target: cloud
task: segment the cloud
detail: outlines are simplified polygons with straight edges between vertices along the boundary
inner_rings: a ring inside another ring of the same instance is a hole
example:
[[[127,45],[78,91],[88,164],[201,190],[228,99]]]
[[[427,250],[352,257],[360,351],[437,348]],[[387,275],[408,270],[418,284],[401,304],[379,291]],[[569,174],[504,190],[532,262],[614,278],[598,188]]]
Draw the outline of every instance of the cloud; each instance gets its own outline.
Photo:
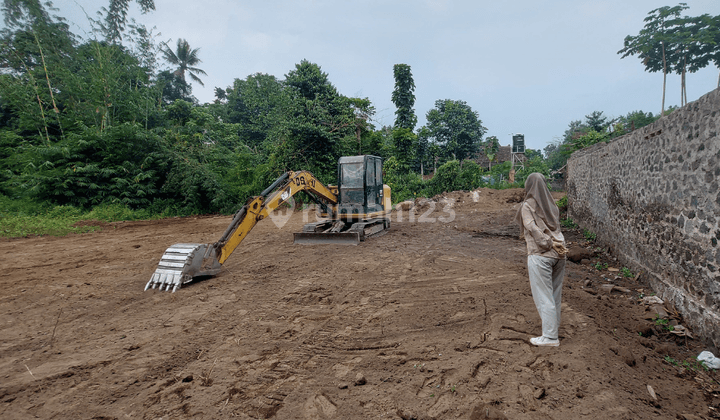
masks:
[[[266,50],[270,48],[272,44],[272,40],[271,36],[265,33],[255,32],[245,33],[240,37],[240,43],[244,46],[251,51]]]

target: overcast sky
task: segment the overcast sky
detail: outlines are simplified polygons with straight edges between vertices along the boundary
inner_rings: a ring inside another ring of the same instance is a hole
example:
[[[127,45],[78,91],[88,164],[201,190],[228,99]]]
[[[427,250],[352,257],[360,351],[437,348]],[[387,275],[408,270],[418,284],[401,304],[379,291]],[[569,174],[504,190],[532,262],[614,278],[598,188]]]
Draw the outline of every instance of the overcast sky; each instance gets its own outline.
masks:
[[[194,49],[198,47],[205,88],[193,82],[193,93],[202,103],[214,100],[214,88],[231,86],[234,79],[257,73],[270,74],[282,79],[304,58],[319,65],[342,95],[369,98],[376,108],[375,126],[392,125],[395,117],[391,94],[394,87],[393,64],[409,64],[416,86],[415,110],[421,127],[437,99],[465,100],[478,114],[489,134],[497,136],[503,145],[511,144],[511,133],[524,133],[528,148],[539,149],[560,138],[570,122],[598,110],[611,118],[637,110],[659,114],[662,94],[662,73],[646,73],[638,57],[619,58],[625,35],[637,35],[649,10],[677,4],[660,0],[533,0],[511,1],[459,0],[254,0],[155,0],[156,11],[143,15],[133,2],[129,16],[159,33],[158,42],[185,38]],[[86,13],[92,17],[110,0],[54,0],[58,13],[69,20],[74,33],[89,38]],[[719,70],[712,66],[687,77],[688,100],[694,100],[717,87]],[[686,15],[720,14],[720,0],[685,0],[689,7]],[[669,77],[666,106],[680,104],[680,84],[678,75]]]

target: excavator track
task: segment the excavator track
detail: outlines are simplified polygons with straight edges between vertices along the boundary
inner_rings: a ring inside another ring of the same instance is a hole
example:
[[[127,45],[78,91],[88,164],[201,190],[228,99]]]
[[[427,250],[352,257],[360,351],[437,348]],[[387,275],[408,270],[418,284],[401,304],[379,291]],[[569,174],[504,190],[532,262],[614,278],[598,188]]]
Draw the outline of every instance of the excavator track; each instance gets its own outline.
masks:
[[[356,245],[363,241],[370,236],[375,236],[385,232],[389,228],[390,220],[386,218],[377,218],[345,225],[341,225],[336,222],[319,222],[306,224],[303,228],[303,232],[299,233],[294,233],[294,244],[309,245],[329,244],[344,245]]]

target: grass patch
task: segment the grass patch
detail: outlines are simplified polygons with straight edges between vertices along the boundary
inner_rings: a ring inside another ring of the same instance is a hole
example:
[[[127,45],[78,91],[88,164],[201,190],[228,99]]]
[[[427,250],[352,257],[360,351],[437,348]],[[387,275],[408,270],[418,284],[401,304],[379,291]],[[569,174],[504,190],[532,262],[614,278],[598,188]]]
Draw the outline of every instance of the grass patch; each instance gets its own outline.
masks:
[[[171,216],[164,213],[154,214],[147,210],[133,210],[118,204],[101,205],[89,211],[70,206],[54,206],[26,200],[12,200],[7,197],[0,196],[0,237],[14,238],[38,235],[63,236],[72,233],[84,233],[102,229],[99,225],[88,221],[96,221],[109,222],[125,220],[139,220],[158,219]]]

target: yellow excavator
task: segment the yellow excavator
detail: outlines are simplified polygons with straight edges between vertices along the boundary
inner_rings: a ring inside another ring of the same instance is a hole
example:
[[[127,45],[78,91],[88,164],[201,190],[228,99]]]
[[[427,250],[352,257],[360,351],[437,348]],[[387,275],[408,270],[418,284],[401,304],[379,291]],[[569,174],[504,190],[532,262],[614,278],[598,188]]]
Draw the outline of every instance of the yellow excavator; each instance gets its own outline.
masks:
[[[300,191],[307,193],[317,205],[319,221],[304,225],[302,232],[294,234],[294,244],[345,244],[356,245],[367,237],[386,231],[390,226],[391,196],[390,187],[383,183],[382,161],[380,157],[368,155],[340,157],[338,164],[337,186],[325,186],[309,171],[289,172],[282,175],[258,196],[252,197],[234,216],[230,224],[220,239],[213,244],[182,243],[173,245],[166,250],[145,289],[157,288],[174,292],[183,285],[198,277],[213,276],[219,273],[222,265],[259,221],[272,215],[275,210]]]

